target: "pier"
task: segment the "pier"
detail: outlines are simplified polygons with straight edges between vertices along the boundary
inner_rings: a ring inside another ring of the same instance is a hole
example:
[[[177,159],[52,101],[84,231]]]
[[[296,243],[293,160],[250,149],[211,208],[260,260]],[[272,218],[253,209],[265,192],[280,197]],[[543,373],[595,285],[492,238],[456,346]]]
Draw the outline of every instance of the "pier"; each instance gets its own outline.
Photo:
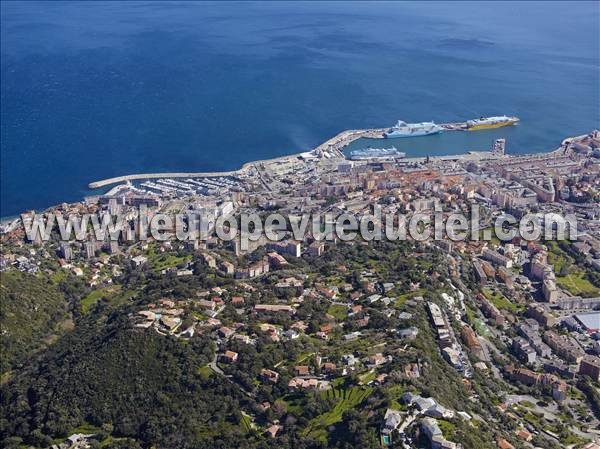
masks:
[[[384,133],[390,129],[390,127],[378,128],[355,130],[347,130],[340,133],[315,148],[314,151],[328,151],[333,152],[340,157],[344,157],[340,150],[352,142],[361,138],[385,138]],[[456,122],[454,123],[439,124],[445,131],[463,131],[467,130],[467,122]]]
[[[91,189],[95,189],[119,183],[135,180],[145,180],[161,178],[203,178],[214,177],[237,176],[245,172],[251,167],[263,163],[267,163],[294,157],[299,157],[301,153],[277,157],[270,159],[247,162],[238,170],[219,172],[198,172],[176,173],[160,173],[138,174],[125,175],[92,182],[87,186]],[[342,149],[354,141],[363,138],[384,138],[384,134],[390,127],[378,128],[351,130],[343,131],[313,149],[314,152],[329,155],[325,157],[345,158]],[[453,123],[439,124],[447,131],[463,131],[467,129],[466,121]]]
[[[333,152],[339,157],[344,157],[340,150],[352,142],[361,138],[383,138],[383,134],[389,128],[380,128],[378,129],[348,130],[342,132],[331,138],[314,149],[317,152],[324,152],[328,151]]]
[[[293,157],[299,157],[300,153],[285,156],[281,156],[270,159],[252,161],[246,163],[238,170],[219,172],[197,172],[175,173],[159,173],[137,174],[125,175],[92,182],[88,184],[88,188],[92,189],[96,189],[119,183],[135,180],[145,180],[161,178],[195,178],[214,177],[237,176],[247,171],[250,167],[265,163],[275,162],[279,160],[283,160]],[[350,130],[342,132],[315,148],[314,151],[332,152],[338,157],[342,158],[345,156],[341,153],[341,149],[353,141],[363,137],[382,137],[384,132],[387,128],[380,129]]]
[[[175,173],[161,173],[139,174],[124,175],[93,182],[87,186],[91,189],[95,189],[114,184],[135,180],[141,180],[163,178],[202,178],[219,177],[236,176],[240,174],[242,170],[233,170],[235,171],[213,172],[197,172]]]

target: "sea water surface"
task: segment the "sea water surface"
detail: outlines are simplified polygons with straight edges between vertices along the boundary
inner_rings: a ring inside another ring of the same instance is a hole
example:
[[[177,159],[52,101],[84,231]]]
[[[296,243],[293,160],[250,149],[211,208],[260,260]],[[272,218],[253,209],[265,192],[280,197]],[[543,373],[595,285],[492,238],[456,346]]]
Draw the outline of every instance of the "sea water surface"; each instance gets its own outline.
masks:
[[[489,147],[494,137],[507,137],[509,153],[522,153],[554,149],[565,136],[585,133],[600,125],[599,2],[315,2],[211,3],[189,2],[25,2],[1,2],[1,136],[1,216],[83,198],[90,181],[124,174],[167,171],[206,171],[234,169],[246,161],[305,151],[344,129],[391,126],[396,120],[450,122],[488,115],[508,114],[521,117],[520,126],[458,136],[446,134],[398,144],[409,155],[445,154]]]

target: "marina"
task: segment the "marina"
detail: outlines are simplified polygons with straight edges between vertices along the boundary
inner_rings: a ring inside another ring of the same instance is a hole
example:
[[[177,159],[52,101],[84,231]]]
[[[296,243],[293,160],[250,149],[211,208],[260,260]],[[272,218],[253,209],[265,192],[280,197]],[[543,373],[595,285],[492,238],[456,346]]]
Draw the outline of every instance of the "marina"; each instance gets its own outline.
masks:
[[[351,160],[358,160],[381,159],[391,159],[404,158],[406,154],[397,150],[395,147],[387,148],[373,148],[369,147],[361,150],[356,150],[351,152],[349,158]]]
[[[169,177],[165,176],[154,181],[146,180],[138,185],[133,185],[139,193],[148,194],[155,194],[164,195],[172,197],[184,197],[192,195],[205,196],[217,196],[226,191],[237,191],[241,192],[245,190],[242,184],[236,178],[223,176],[210,178],[206,177],[188,178],[181,180],[172,179]]]
[[[224,178],[240,176],[259,164],[297,157],[303,159],[321,158],[326,160],[333,158],[344,158],[353,151],[370,147],[373,141],[381,142],[377,146],[383,149],[389,149],[398,145],[398,151],[409,157],[418,157],[415,153],[440,156],[461,154],[472,151],[481,151],[487,149],[496,138],[510,136],[512,127],[504,128],[498,133],[499,129],[486,129],[482,128],[478,133],[449,131],[467,131],[469,128],[468,121],[446,123],[437,125],[432,122],[425,122],[418,124],[408,124],[400,122],[407,126],[424,127],[432,132],[410,136],[396,139],[385,136],[392,128],[375,128],[348,130],[341,132],[318,146],[311,151],[268,159],[248,162],[237,170],[221,172],[195,172],[155,173],[125,175],[92,182],[87,186],[91,189],[96,189],[116,184],[138,180],[145,181],[156,179],[190,178],[191,179],[202,178],[202,182],[210,186],[213,178]],[[170,191],[175,188],[173,184],[153,183],[151,188],[147,183],[146,187],[156,190],[165,191]],[[472,138],[477,134],[481,138]]]

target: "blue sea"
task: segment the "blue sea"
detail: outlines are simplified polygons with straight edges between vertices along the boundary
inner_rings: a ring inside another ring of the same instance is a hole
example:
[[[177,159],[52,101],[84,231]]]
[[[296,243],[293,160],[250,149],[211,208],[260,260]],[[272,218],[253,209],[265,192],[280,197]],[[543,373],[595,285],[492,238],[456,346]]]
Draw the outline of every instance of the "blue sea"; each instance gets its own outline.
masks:
[[[507,136],[509,153],[524,153],[554,149],[565,136],[585,133],[600,125],[599,2],[554,2],[293,2],[27,2],[1,2],[1,217],[84,197],[89,181],[130,173],[190,170],[207,171],[236,168],[246,161],[305,151],[344,129],[389,126],[399,120],[449,122],[502,113],[521,117],[521,125],[500,130],[445,135],[397,143],[408,155],[443,154],[489,148],[494,137]]]

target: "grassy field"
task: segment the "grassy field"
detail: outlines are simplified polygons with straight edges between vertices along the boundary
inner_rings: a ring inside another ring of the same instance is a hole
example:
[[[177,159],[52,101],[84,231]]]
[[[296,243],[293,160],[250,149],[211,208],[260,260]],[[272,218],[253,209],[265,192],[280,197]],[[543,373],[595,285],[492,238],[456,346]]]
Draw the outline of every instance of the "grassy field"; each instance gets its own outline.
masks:
[[[485,323],[481,320],[477,318],[475,318],[472,323],[474,328],[477,333],[478,334],[484,337],[489,337],[492,335],[489,329]]]
[[[327,432],[326,428],[342,420],[343,413],[357,406],[372,393],[373,389],[370,387],[360,387],[356,386],[351,388],[334,388],[322,393],[325,397],[334,398],[338,401],[334,407],[329,411],[311,420],[304,432],[307,435],[322,440],[326,438]]]
[[[438,424],[445,438],[452,439],[452,435],[453,435],[456,428],[456,426],[454,423],[444,420],[438,420]]]
[[[113,285],[106,287],[95,290],[91,292],[85,297],[80,301],[82,311],[84,314],[87,313],[92,306],[103,297],[109,297],[114,295],[120,291],[121,287],[120,285]]]
[[[304,353],[300,353],[295,360],[294,359],[293,365],[298,365],[305,361],[310,357],[316,353],[314,352],[302,352]]]
[[[240,424],[242,428],[245,432],[249,433],[253,431],[255,427],[251,416],[242,411],[241,413],[242,417],[241,416]]]
[[[369,337],[366,333],[362,337],[357,339],[348,341],[344,340],[337,341],[334,350],[335,353],[340,355],[349,353],[353,353],[363,351],[367,351],[374,346],[374,339]]]
[[[57,284],[61,282],[67,275],[67,271],[63,269],[59,270],[56,271],[56,272],[52,274],[51,279],[55,284]]]
[[[508,300],[505,296],[498,292],[493,292],[485,288],[483,291],[484,296],[491,302],[500,310],[507,310],[512,313],[516,313],[518,309],[517,305]]]
[[[562,252],[558,248],[555,243],[555,245],[553,248],[548,254],[548,262],[554,267],[555,273],[560,273],[564,266],[570,266],[572,263],[571,259]]]
[[[396,410],[407,411],[407,406],[401,402],[401,398],[403,394],[407,391],[405,386],[397,384],[387,387],[385,390],[385,396],[389,399],[390,403],[389,407]]]
[[[123,302],[136,293],[131,290],[122,290],[122,285],[115,284],[92,291],[85,297],[80,302],[82,313],[86,314],[94,304],[102,298],[106,298],[113,304],[118,304]]]
[[[85,422],[85,423],[74,429],[73,428],[73,433],[93,434],[98,432],[102,429],[101,428],[90,423]]]
[[[407,300],[413,298],[417,296],[422,296],[426,293],[424,289],[420,289],[413,291],[404,293],[399,295],[396,299],[394,303],[394,307],[397,308],[401,308]]]
[[[477,317],[477,314],[469,305],[466,309],[466,314],[469,322],[476,332],[478,334],[485,337],[488,337],[492,334],[487,326],[482,320]]]
[[[327,313],[335,318],[336,320],[341,321],[345,320],[348,314],[348,309],[346,306],[338,304],[333,304],[328,308]]]
[[[148,261],[154,270],[159,271],[166,270],[164,269],[174,268],[183,263],[189,262],[191,259],[191,255],[181,256],[177,256],[171,253],[157,253],[155,247],[151,246],[148,252]]]
[[[174,268],[183,263],[189,262],[191,260],[191,256],[185,256],[179,257],[172,254],[166,255],[160,255],[153,258],[151,262],[154,269],[160,271],[171,268]]]
[[[579,271],[574,271],[566,276],[556,276],[556,283],[562,288],[567,290],[574,295],[585,295],[594,296],[600,294],[600,289],[594,286],[589,280],[585,278],[585,272],[577,270]]]
[[[549,249],[548,258],[548,262],[553,265],[556,275],[556,282],[558,286],[574,295],[593,296],[600,295],[600,289],[593,285],[586,277],[586,272],[574,265],[575,260],[562,250],[556,242],[548,242]],[[560,276],[564,267],[566,276]]]
[[[213,371],[208,365],[204,365],[197,368],[197,372],[203,380],[207,380],[209,378],[213,375]]]
[[[374,369],[360,375],[359,376],[359,382],[361,385],[365,385],[374,380],[377,376],[377,373]]]
[[[285,402],[285,407],[288,413],[292,413],[300,416],[304,407],[305,399],[303,395],[295,393],[286,395],[283,399],[284,404]]]

